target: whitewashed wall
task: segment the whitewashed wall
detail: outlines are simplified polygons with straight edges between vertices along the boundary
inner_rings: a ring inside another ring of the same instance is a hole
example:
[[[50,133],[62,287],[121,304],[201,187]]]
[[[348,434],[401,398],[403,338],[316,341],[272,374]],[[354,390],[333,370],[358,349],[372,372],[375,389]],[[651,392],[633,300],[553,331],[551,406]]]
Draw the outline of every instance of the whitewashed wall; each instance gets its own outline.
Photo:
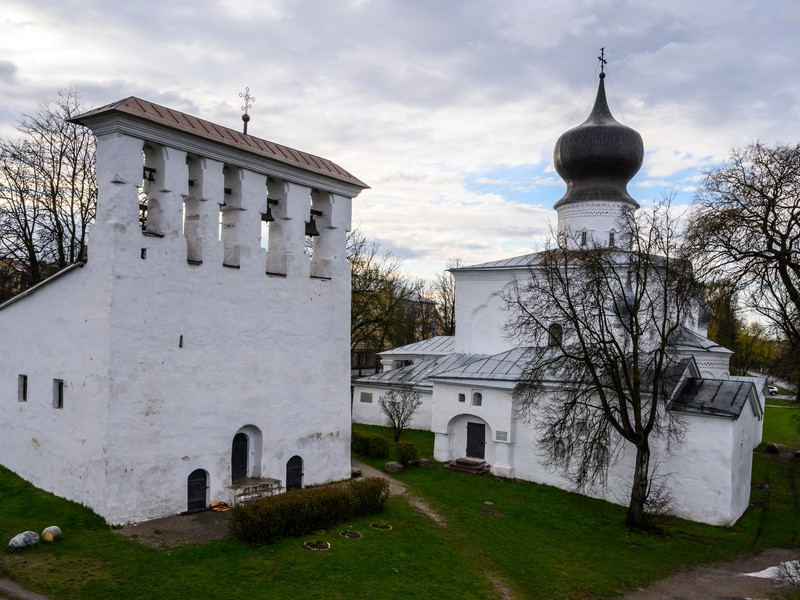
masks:
[[[680,416],[686,427],[683,443],[667,445],[666,439],[651,438],[652,457],[650,466],[670,490],[674,498],[672,513],[688,519],[719,525],[732,525],[748,506],[753,452],[755,445],[756,420],[748,404],[738,420],[697,416]],[[510,386],[499,388],[482,387],[483,405],[478,407],[458,403],[458,393],[469,394],[476,387],[466,384],[437,382],[434,387],[434,404],[432,428],[435,434],[434,458],[443,462],[466,456],[466,423],[486,423],[486,460],[492,467],[492,474],[518,478],[573,491],[572,483],[549,466],[538,445],[540,435],[534,424],[514,419]],[[610,471],[606,488],[587,490],[588,495],[623,505],[628,503],[634,467],[635,448],[627,443]]]
[[[360,385],[356,382],[353,386],[352,423],[386,426],[386,419],[379,405],[379,397],[388,392],[391,388],[372,385]],[[414,414],[409,426],[410,429],[431,430],[432,390],[419,390],[421,404],[418,410]],[[362,393],[371,394],[372,402],[362,401]]]
[[[113,132],[99,135],[97,173],[100,189],[97,222],[92,231],[88,264],[0,311],[0,335],[13,350],[13,359],[2,361],[2,435],[0,451],[1,462],[36,485],[92,507],[111,523],[132,522],[175,513],[187,509],[187,477],[195,468],[209,472],[209,499],[231,501],[231,443],[241,429],[250,437],[252,459],[247,475],[285,480],[287,460],[297,454],[304,460],[304,484],[317,484],[350,476],[349,317],[350,276],[345,254],[345,236],[350,224],[350,198],[337,193],[312,194],[309,186],[277,180],[269,191],[282,199],[273,209],[278,223],[270,233],[271,264],[260,240],[261,214],[266,208],[267,175],[229,164],[224,174],[222,161],[196,156],[188,166],[186,153],[143,138]],[[158,235],[143,235],[137,220],[143,149],[150,165],[156,165],[157,180],[149,188],[148,224]],[[321,210],[313,260],[303,253],[304,229],[311,207]],[[51,409],[52,378],[65,379],[64,409]],[[16,403],[17,374],[29,374],[29,402]],[[224,201],[232,210],[222,215],[222,240],[218,239],[220,203]],[[199,218],[187,225],[183,220],[185,205]],[[190,168],[196,185],[189,187]]]

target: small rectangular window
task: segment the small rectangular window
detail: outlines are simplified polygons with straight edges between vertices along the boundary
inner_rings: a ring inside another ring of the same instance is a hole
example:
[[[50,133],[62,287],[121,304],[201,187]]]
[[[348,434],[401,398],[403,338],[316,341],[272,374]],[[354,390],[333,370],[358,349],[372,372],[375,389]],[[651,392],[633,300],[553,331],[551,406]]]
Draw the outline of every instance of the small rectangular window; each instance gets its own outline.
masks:
[[[63,409],[64,391],[64,381],[60,379],[53,379],[53,408],[59,409]]]
[[[23,374],[18,374],[18,402],[27,402],[27,393],[28,379],[27,375]]]
[[[615,243],[615,234],[612,230],[612,232],[609,232],[609,247],[614,247]]]
[[[362,391],[360,395],[360,401],[363,403],[372,403],[373,401],[373,394],[370,392],[364,392]]]
[[[458,401],[463,403],[464,401],[465,403],[465,394],[461,393],[459,393],[458,396]]]
[[[587,244],[587,233],[588,232],[584,231],[582,232],[581,233],[581,246],[586,246]]]

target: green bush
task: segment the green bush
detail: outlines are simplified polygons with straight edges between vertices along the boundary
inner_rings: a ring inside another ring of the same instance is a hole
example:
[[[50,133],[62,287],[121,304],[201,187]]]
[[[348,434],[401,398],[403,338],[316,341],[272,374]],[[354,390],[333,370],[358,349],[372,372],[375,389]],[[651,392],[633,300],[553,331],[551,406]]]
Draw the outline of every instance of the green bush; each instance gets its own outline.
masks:
[[[352,432],[351,443],[352,451],[359,455],[370,458],[387,458],[389,453],[389,440],[383,436],[354,429]]]
[[[285,537],[299,536],[321,529],[325,529],[358,515],[375,514],[381,512],[388,494],[388,480],[377,478],[365,478],[361,480],[353,480],[345,484],[325,486],[295,490],[236,506],[231,513],[229,528],[233,536],[253,545],[261,545],[271,543]]]
[[[398,461],[406,467],[413,461],[417,459],[417,452],[415,444],[412,442],[407,442],[401,441],[396,443],[395,448]]]
[[[375,477],[371,477],[351,481],[349,485],[353,495],[353,516],[357,516],[382,513],[384,504],[389,494],[389,483],[387,479]]]

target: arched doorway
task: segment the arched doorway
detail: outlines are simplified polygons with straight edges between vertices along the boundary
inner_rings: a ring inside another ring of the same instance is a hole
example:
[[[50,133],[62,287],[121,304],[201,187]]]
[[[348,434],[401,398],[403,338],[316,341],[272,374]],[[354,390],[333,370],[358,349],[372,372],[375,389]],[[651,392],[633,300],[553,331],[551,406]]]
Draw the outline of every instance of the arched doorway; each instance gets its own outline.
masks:
[[[232,444],[231,461],[231,476],[232,482],[237,482],[247,477],[248,461],[248,437],[245,433],[239,432],[234,436]]]
[[[187,483],[187,510],[195,510],[207,507],[208,473],[202,469],[197,469],[188,476]]]
[[[303,459],[299,456],[294,456],[287,461],[286,474],[286,490],[302,488],[303,468]]]

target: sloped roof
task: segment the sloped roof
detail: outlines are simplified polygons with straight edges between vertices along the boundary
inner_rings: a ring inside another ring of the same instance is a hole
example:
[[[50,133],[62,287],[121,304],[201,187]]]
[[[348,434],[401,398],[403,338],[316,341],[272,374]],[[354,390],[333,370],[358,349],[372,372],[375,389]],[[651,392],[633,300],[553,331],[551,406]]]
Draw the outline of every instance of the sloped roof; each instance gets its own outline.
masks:
[[[132,96],[84,113],[70,120],[88,126],[88,122],[99,116],[115,113],[122,113],[239,149],[282,163],[308,170],[365,189],[370,187],[330,160],[243,133],[142,99]]]
[[[408,366],[386,371],[367,377],[358,379],[357,385],[370,384],[377,385],[382,384],[433,385],[427,380],[439,373],[453,369],[457,369],[470,362],[484,358],[486,355],[450,354],[445,356],[428,359]]]
[[[489,262],[466,266],[453,268],[449,270],[455,272],[477,270],[483,270],[502,269],[527,267],[539,261],[539,252]]]
[[[733,418],[738,418],[755,390],[754,382],[748,381],[688,378],[671,404],[670,408],[674,411],[695,414],[701,414]]]
[[[733,352],[711,340],[685,327],[681,327],[676,345],[677,349],[687,351],[696,351],[715,352],[729,354],[733,354]]]
[[[405,355],[417,354],[418,355],[427,355],[436,354],[443,355],[452,353],[454,348],[454,336],[436,336],[431,338],[389,350],[378,353],[380,356]]]
[[[473,361],[447,371],[442,371],[430,377],[433,379],[474,379],[504,381],[516,381],[521,378],[524,368],[537,349],[520,347],[492,356],[478,357]]]

